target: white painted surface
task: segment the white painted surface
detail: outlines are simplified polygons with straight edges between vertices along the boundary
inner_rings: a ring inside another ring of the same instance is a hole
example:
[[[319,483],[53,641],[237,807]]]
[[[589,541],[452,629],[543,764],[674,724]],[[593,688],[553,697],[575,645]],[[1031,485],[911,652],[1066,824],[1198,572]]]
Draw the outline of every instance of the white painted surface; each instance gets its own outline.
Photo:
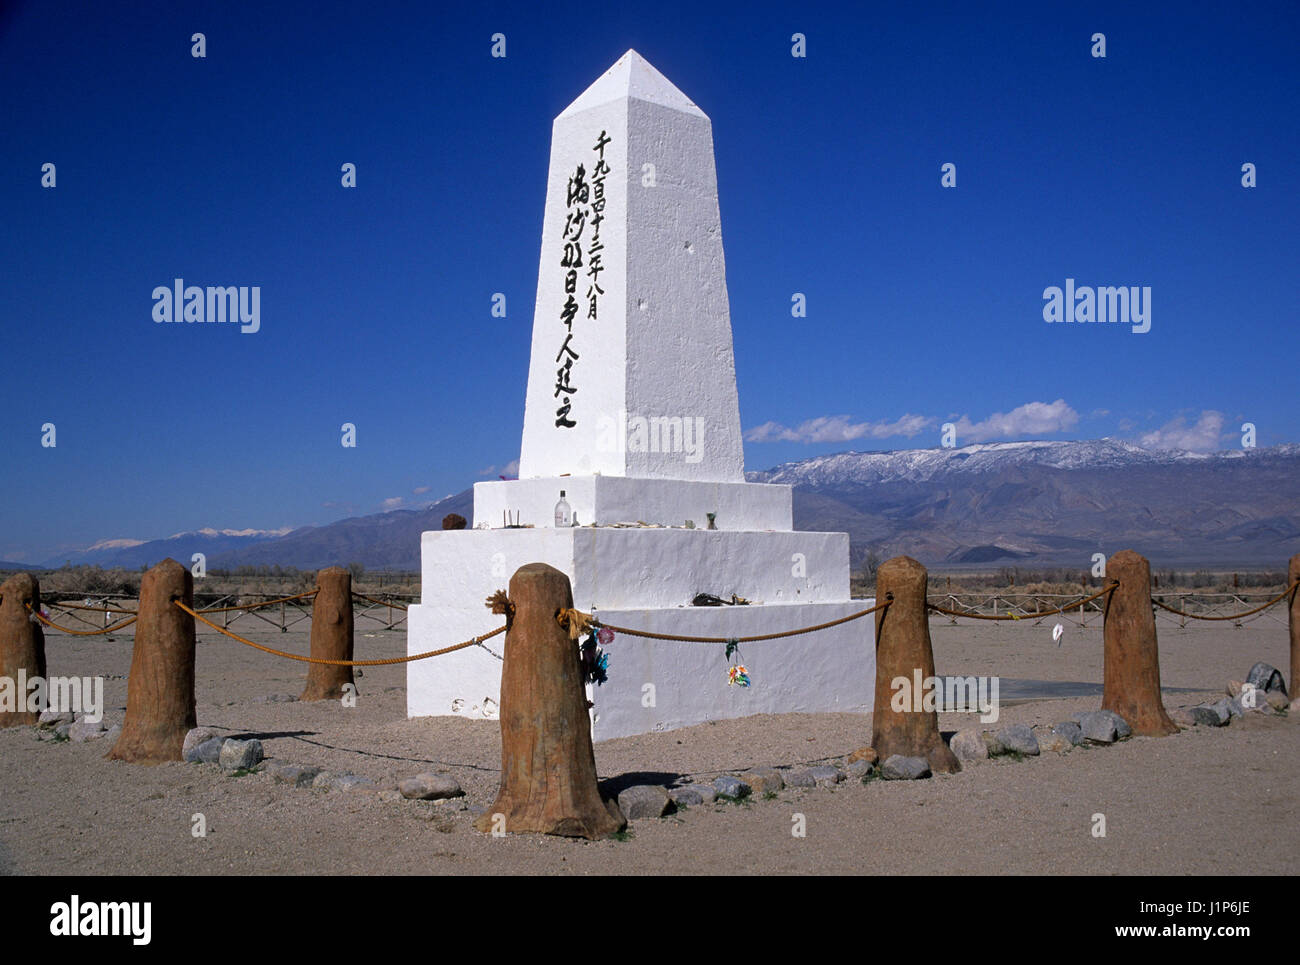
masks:
[[[504,589],[517,568],[532,562],[547,563],[570,577],[575,603],[580,609],[686,607],[700,591],[728,597],[733,593],[755,603],[842,602],[849,599],[847,534],[796,532],[718,532],[678,529],[635,529],[582,527],[565,529],[427,531],[422,538],[422,604],[435,608],[478,607],[497,589]],[[413,630],[410,653],[435,648],[415,642]]]
[[[710,121],[703,112],[635,52],[630,50],[554,121],[520,465],[520,478],[602,475],[743,482],[743,457]],[[565,303],[563,249],[569,179],[581,162],[590,174],[595,162],[592,148],[603,130],[611,140],[604,154],[610,168],[601,238],[604,245],[598,320],[586,318],[586,274],[579,271],[579,311],[571,344],[580,357],[573,362],[572,428],[556,427],[556,357],[567,331],[559,316]],[[699,452],[642,450],[633,437],[611,429],[639,418],[688,420],[704,429]],[[644,184],[646,165],[654,165],[654,186]]]
[[[753,483],[733,483],[631,478],[605,475],[557,477],[481,482],[474,485],[474,527],[484,522],[491,528],[502,528],[504,511],[516,514],[520,524],[544,527],[554,527],[554,508],[561,490],[581,525],[639,522],[682,527],[689,518],[700,530],[708,526],[707,514],[713,511],[717,530],[790,530],[792,526],[792,490],[790,486]]]
[[[873,703],[875,666],[874,614],[839,626],[800,636],[741,645],[737,662],[746,665],[754,684],[748,688],[727,685],[725,645],[647,640],[619,634],[609,646],[609,681],[591,689],[594,708],[593,738],[597,740],[680,728],[704,722],[765,713],[870,712]],[[603,620],[632,628],[699,636],[747,636],[821,623],[870,608],[875,601],[855,600],[841,603],[751,606],[747,607],[600,610]],[[476,647],[408,665],[408,715],[496,717],[490,701],[499,701],[504,634]],[[409,611],[411,652],[433,649],[470,638],[500,623],[485,607],[417,607]]]
[[[609,646],[609,681],[593,689],[594,711],[593,737],[597,740],[675,729],[709,721],[763,714],[851,712],[868,714],[873,706],[875,669],[874,614],[826,630],[778,640],[741,644],[736,661],[746,666],[753,682],[750,688],[728,685],[725,645],[659,641],[618,635]],[[735,636],[756,635],[828,621],[867,609],[875,602],[858,600],[845,603],[661,610],[601,610],[601,619],[633,628],[698,636]],[[653,685],[654,707],[646,707],[647,684]]]

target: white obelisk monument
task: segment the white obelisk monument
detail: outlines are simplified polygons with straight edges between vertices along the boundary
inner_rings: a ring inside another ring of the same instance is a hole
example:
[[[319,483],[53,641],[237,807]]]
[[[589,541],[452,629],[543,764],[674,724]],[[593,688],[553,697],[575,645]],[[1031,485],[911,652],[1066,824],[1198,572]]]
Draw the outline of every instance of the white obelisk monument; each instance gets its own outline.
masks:
[[[409,611],[408,652],[417,653],[468,639],[500,623],[483,602],[525,563],[546,562],[570,575],[576,606],[613,625],[692,636],[742,637],[818,624],[863,610],[871,601],[849,601],[848,535],[792,531],[790,486],[746,484],[711,127],[707,115],[635,51],[628,51],[554,121],[518,480],[476,483],[473,529],[422,534],[422,603]],[[871,710],[875,682],[872,616],[811,634],[745,644],[729,659],[725,645],[659,641],[621,635],[608,645],[608,681],[590,688],[596,740],[751,714]],[[502,637],[484,645],[408,665],[408,715],[495,716],[500,684]],[[749,600],[749,605],[692,606],[700,593]],[[752,686],[729,684],[728,666],[744,663]]]

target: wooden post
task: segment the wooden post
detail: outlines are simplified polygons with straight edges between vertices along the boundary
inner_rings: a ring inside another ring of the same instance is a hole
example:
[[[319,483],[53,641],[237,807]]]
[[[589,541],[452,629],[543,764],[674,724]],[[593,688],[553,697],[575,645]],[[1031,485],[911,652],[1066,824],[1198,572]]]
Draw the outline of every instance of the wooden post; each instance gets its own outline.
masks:
[[[1149,561],[1133,550],[1124,550],[1111,555],[1106,563],[1106,577],[1120,583],[1107,597],[1104,620],[1104,690],[1102,708],[1116,712],[1129,723],[1135,735],[1162,736],[1178,733],[1178,728],[1169,717],[1163,705],[1159,674],[1157,634],[1151,599]]]
[[[488,832],[534,832],[591,839],[603,838],[620,830],[627,824],[615,801],[603,802],[598,788],[587,703],[577,645],[555,619],[560,609],[573,607],[569,577],[549,565],[534,562],[517,570],[509,584],[508,598],[515,607],[506,635],[500,697],[500,725],[502,745],[501,783],[495,803],[473,823],[478,830]]]
[[[1298,699],[1300,687],[1300,587],[1292,591],[1289,602],[1290,669],[1290,696],[1292,700]],[[1288,587],[1300,578],[1300,553],[1290,558],[1287,582]]]
[[[917,692],[918,676],[920,685],[936,676],[926,608],[928,576],[924,566],[911,557],[899,556],[884,562],[877,571],[877,603],[884,601],[892,592],[892,601],[888,607],[876,613],[876,670],[872,746],[882,762],[894,754],[926,758],[933,773],[954,773],[961,770],[958,760],[943,740],[938,727],[937,712],[921,710],[922,692]],[[892,685],[897,678],[904,679],[915,702],[900,712],[893,707],[894,695],[900,691]]]
[[[196,726],[195,685],[195,619],[174,604],[178,600],[193,608],[193,580],[190,570],[169,557],[142,575],[132,663],[129,676],[127,708],[121,736],[105,759],[150,764],[181,760],[185,734]]]
[[[29,573],[19,573],[9,578],[0,588],[0,674],[13,695],[13,711],[0,711],[0,728],[37,724],[42,708],[27,710],[28,686],[19,687],[20,676],[27,681],[47,675],[43,629],[33,615],[41,609],[39,582]]]
[[[315,659],[352,660],[354,652],[354,623],[350,571],[339,567],[330,567],[320,571],[317,576],[319,591],[313,601],[310,640],[310,655]],[[299,700],[308,701],[342,698],[346,685],[351,685],[355,694],[353,667],[322,664],[309,664],[305,689]]]

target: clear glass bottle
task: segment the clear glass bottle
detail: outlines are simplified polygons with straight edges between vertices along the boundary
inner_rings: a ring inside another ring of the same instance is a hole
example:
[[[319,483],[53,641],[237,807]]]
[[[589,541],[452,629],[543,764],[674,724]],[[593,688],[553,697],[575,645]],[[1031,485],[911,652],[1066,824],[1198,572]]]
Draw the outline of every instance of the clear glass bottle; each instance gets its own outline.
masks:
[[[557,528],[562,527],[570,527],[572,524],[572,514],[570,506],[565,499],[566,492],[562,490],[560,493],[560,498],[555,507],[555,525]]]

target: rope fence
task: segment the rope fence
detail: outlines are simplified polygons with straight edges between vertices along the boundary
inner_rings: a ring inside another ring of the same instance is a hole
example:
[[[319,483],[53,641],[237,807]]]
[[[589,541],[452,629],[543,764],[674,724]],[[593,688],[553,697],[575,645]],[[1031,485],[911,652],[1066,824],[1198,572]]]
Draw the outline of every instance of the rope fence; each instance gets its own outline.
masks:
[[[1295,581],[1275,598],[1261,605],[1237,614],[1221,615],[1207,615],[1188,612],[1171,607],[1159,600],[1153,598],[1152,602],[1158,607],[1181,617],[1206,621],[1220,621],[1235,620],[1261,612],[1276,604],[1295,592],[1300,585],[1300,581]]]
[[[59,626],[51,621],[38,611],[32,609],[31,604],[24,604],[29,613],[43,624],[48,627],[70,635],[79,636],[93,636],[107,634],[126,627],[136,622],[138,617],[134,614],[127,619],[106,627],[93,630],[81,630]]]
[[[990,621],[1013,621],[1025,619],[1035,619],[1067,612],[1083,606],[1113,592],[1119,585],[1118,581],[1113,581],[1098,592],[1068,605],[1045,611],[1038,611],[1022,614],[982,614],[971,611],[957,611],[929,603],[925,604],[929,610],[954,617],[962,617]]]
[[[177,607],[211,628],[243,644],[263,652],[289,659],[312,664],[361,667],[386,666],[407,663],[438,656],[479,645],[484,641],[506,631],[506,625],[488,633],[451,646],[418,654],[395,658],[355,661],[318,659],[290,653],[261,645],[236,634],[205,618],[201,611],[197,611],[178,601],[173,601]]]
[[[843,624],[884,609],[891,602],[887,600],[875,606],[836,620],[787,631],[736,638],[678,635],[639,630],[606,623],[576,609],[562,611],[556,616],[562,626],[571,630],[569,618],[577,618],[580,634],[588,627],[607,628],[617,633],[648,639],[700,643],[757,642],[808,634]],[[996,622],[1034,620],[1079,610],[1113,592],[1119,584],[1113,581],[1098,592],[1057,608],[1020,613],[986,614],[969,609],[956,610],[931,603],[925,604],[929,611],[953,617]],[[103,628],[83,630],[61,626],[27,607],[34,617],[47,627],[73,636],[93,636],[110,634],[132,625],[137,619],[136,611],[115,607],[97,607],[58,602],[50,605],[62,608],[97,612],[127,614],[129,618]],[[319,592],[317,588],[298,594],[250,604],[205,608],[191,613],[207,625],[235,639],[268,652],[311,661],[252,643],[199,616],[237,611],[248,612],[267,607],[312,598]],[[1154,597],[1150,600],[1156,607],[1183,618],[1205,621],[1234,621],[1260,613],[1294,594],[1300,586],[1300,581],[1296,581],[1267,602],[1241,612],[1223,615],[1199,614],[1173,607]],[[409,606],[390,600],[382,600],[354,592],[352,596],[373,605],[407,611]],[[392,663],[421,659],[473,645],[488,637],[481,637],[442,651],[388,661]],[[367,666],[362,662],[352,662],[357,666]]]
[[[633,629],[603,622],[593,616],[574,609],[562,610],[557,614],[557,621],[570,632],[571,637],[576,637],[589,628],[606,628],[617,633],[649,639],[697,643],[745,643],[785,638],[814,632],[843,624],[884,609],[892,603],[892,596],[877,605],[854,614],[812,626],[760,635],[733,637],[694,636],[662,633]]]

